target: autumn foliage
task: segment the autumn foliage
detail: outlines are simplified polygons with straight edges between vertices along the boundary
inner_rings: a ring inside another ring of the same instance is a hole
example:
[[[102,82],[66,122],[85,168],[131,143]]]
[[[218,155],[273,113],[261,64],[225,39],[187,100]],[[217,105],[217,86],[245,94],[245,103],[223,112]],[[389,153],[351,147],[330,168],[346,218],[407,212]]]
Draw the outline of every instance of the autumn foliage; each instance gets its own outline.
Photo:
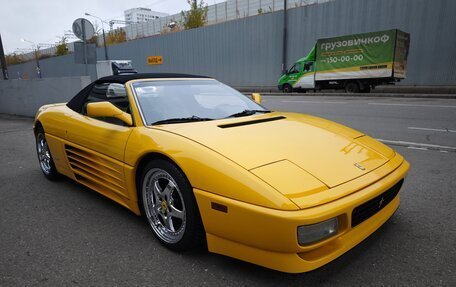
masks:
[[[106,36],[106,45],[111,45],[121,43],[126,41],[126,32],[122,29],[115,29],[115,30],[108,32]]]

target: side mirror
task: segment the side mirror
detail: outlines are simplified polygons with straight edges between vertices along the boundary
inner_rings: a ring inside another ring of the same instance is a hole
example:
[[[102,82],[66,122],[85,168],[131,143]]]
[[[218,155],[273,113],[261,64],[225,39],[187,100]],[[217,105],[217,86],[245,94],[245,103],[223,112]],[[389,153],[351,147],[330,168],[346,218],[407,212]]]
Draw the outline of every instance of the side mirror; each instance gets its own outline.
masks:
[[[106,97],[107,95],[107,98],[125,98],[127,97],[127,93],[124,85],[122,84],[117,83],[113,83],[108,86]]]
[[[252,93],[251,97],[253,101],[257,103],[257,104],[261,104],[262,98],[260,94],[258,93]]]
[[[131,115],[122,111],[111,103],[106,101],[102,101],[104,102],[98,102],[88,103],[87,106],[87,115],[91,117],[107,117],[116,118],[120,120],[126,124],[128,126],[132,126],[133,122]]]

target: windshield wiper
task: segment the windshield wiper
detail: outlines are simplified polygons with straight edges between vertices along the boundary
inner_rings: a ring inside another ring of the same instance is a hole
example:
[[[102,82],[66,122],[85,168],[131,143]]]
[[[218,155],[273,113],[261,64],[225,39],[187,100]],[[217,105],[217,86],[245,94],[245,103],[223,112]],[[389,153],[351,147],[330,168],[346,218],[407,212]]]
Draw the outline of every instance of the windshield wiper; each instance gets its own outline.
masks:
[[[161,120],[154,122],[150,125],[170,124],[177,123],[193,122],[200,121],[207,121],[214,120],[211,118],[202,118],[194,115],[194,116],[189,117],[177,118],[173,118]]]
[[[235,117],[239,117],[252,115],[256,113],[269,113],[272,111],[266,110],[251,110],[247,109],[241,112],[236,113],[229,116],[227,118]]]

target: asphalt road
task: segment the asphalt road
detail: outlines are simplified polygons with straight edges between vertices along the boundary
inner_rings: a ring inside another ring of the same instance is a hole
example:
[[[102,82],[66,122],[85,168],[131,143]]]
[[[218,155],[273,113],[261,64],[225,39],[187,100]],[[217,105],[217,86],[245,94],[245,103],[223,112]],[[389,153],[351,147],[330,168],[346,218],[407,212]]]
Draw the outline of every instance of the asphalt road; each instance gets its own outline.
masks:
[[[277,272],[233,259],[199,250],[181,254],[172,252],[161,246],[143,220],[102,196],[66,179],[55,182],[46,180],[39,169],[36,157],[30,119],[4,116],[0,116],[0,243],[0,286],[192,286],[311,286],[319,284],[323,286],[346,286],[363,285],[456,286],[456,152],[450,150],[428,149],[424,146],[392,146],[411,163],[411,170],[402,191],[401,206],[392,219],[362,243],[336,260],[313,272],[294,275]],[[456,146],[456,100],[406,99],[295,97],[265,97],[265,106],[272,109],[308,113],[338,121],[370,134],[376,138],[451,147]]]

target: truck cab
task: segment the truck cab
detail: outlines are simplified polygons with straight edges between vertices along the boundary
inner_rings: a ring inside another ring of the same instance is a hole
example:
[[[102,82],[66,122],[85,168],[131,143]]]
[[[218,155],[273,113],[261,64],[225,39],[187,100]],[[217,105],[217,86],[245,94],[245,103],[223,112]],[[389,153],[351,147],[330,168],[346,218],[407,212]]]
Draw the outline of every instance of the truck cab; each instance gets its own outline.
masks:
[[[279,90],[282,90],[287,93],[291,92],[297,89],[315,89],[315,80],[314,82],[315,70],[314,71],[315,61],[302,61],[298,60],[284,75],[282,75],[279,81],[279,87],[278,85]]]
[[[286,93],[290,93],[294,90],[302,90],[315,89],[315,46],[307,56],[300,59],[296,61],[294,65],[284,74],[280,77],[278,85],[278,89]]]

